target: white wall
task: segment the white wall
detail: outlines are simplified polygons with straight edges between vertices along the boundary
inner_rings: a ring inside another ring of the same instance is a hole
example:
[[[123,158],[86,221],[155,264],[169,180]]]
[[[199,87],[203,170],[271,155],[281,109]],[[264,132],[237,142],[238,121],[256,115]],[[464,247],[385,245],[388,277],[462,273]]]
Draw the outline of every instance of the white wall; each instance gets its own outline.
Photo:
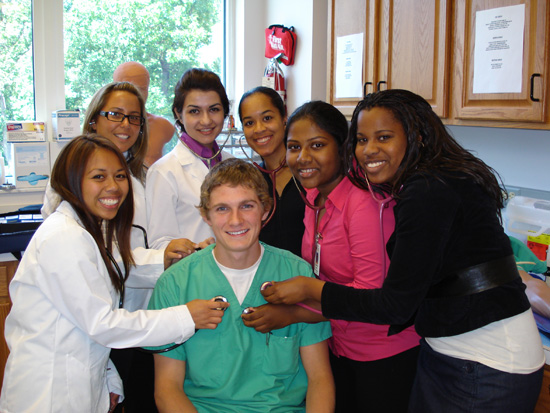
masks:
[[[294,26],[297,37],[297,46],[294,66],[281,65],[285,75],[287,90],[287,106],[290,113],[304,102],[315,99],[325,99],[326,95],[327,39],[327,24],[328,0],[236,0],[236,25],[235,29],[236,47],[235,53],[236,65],[234,82],[235,86],[235,110],[243,93],[261,84],[263,73],[268,61],[264,54],[265,50],[265,38],[264,31],[270,24],[282,24],[288,27]]]
[[[454,137],[467,149],[472,151],[500,174],[506,186],[522,187],[545,191],[550,191],[550,131],[517,129],[452,126],[448,128]]]

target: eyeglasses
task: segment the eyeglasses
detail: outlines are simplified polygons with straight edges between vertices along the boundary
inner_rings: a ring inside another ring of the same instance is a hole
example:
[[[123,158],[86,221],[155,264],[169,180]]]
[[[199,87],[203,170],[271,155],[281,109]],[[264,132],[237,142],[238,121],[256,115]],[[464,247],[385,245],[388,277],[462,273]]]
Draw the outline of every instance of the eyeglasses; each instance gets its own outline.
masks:
[[[122,113],[109,111],[99,111],[99,115],[106,117],[109,121],[122,123],[126,117],[128,119],[129,123],[133,125],[142,126],[145,120],[142,116],[136,115],[126,115]]]

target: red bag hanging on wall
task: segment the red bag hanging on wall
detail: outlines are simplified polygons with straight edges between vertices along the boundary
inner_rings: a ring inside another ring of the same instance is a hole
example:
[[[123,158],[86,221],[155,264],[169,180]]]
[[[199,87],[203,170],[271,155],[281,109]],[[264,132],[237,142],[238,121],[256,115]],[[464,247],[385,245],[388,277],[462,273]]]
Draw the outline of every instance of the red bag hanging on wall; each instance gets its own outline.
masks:
[[[293,26],[289,28],[282,25],[270,25],[265,31],[265,58],[272,58],[281,53],[283,54],[280,60],[287,66],[293,65],[294,61],[297,37]]]

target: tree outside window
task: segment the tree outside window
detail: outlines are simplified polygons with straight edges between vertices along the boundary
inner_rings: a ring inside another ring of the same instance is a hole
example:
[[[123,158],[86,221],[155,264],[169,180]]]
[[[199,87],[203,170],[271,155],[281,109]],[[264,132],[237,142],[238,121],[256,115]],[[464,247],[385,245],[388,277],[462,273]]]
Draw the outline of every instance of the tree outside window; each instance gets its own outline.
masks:
[[[174,87],[184,71],[192,67],[202,67],[216,72],[223,78],[223,22],[224,0],[64,0],[64,52],[66,109],[79,109],[82,113],[81,120],[93,94],[101,87],[112,80],[112,73],[119,64],[128,61],[141,62],[150,72],[151,82],[147,104],[147,111],[173,120],[171,109]],[[6,120],[34,120],[33,70],[32,65],[32,31],[31,0],[0,0],[0,95],[0,125],[4,131]]]

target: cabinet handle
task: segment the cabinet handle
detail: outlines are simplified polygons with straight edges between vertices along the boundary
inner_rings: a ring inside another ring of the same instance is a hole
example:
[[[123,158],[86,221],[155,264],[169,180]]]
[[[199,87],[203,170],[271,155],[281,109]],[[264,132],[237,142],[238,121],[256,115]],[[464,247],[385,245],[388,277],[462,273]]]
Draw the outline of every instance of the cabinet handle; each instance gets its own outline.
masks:
[[[541,100],[537,98],[534,98],[533,94],[534,90],[534,80],[536,77],[540,77],[542,76],[538,73],[535,73],[531,75],[530,82],[530,97],[531,101],[535,102],[539,102]]]
[[[367,85],[372,85],[372,82],[365,82],[363,88],[363,97],[364,99],[367,95]]]
[[[387,82],[385,81],[379,81],[377,84],[377,91],[380,91],[380,88],[382,84],[387,84]]]

